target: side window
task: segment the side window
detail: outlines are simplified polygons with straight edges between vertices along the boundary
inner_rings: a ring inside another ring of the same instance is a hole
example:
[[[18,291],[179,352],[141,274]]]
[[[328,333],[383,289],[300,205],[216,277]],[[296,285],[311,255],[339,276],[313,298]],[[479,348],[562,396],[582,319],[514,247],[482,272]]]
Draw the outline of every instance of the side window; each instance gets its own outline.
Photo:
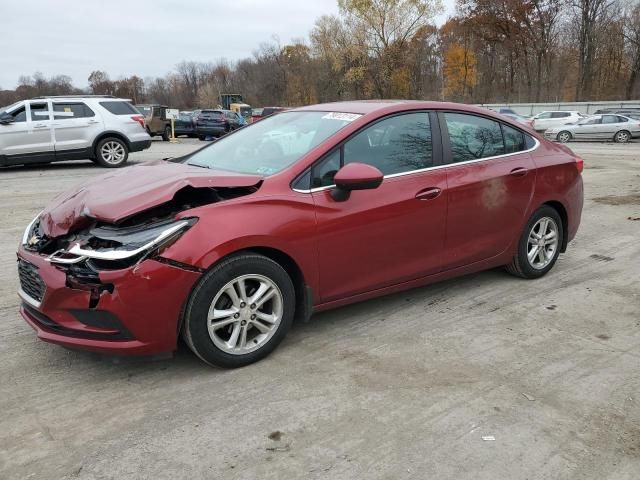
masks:
[[[100,102],[101,106],[111,113],[117,115],[138,115],[139,113],[129,102],[117,101],[106,101],[104,102]]]
[[[31,121],[42,121],[49,120],[49,112],[47,103],[31,103],[30,105],[31,115]]]
[[[627,117],[617,116],[617,123],[623,123],[628,122],[628,119],[626,118]]]
[[[312,168],[312,175],[311,188],[315,188],[333,185],[334,181],[333,179],[336,173],[341,167],[340,149],[337,149],[326,157]]]
[[[527,149],[526,144],[524,133],[520,132],[520,131],[508,126],[503,124],[502,126],[504,139],[505,149],[505,153],[513,153],[525,150]]]
[[[431,131],[428,112],[418,112],[398,115],[378,122],[360,132],[344,144],[344,164],[359,162],[368,164],[377,168],[385,175],[407,172],[433,166],[433,155]]]
[[[505,154],[505,150],[500,126],[497,122],[482,117],[465,114],[451,113],[445,113],[445,117],[448,131],[453,163],[461,162]]]
[[[26,108],[27,107],[23,106],[18,109],[13,111],[12,114],[14,118],[14,123],[25,122],[26,122]]]
[[[551,112],[546,112],[542,113],[535,117],[538,119],[550,119],[551,117]]]
[[[53,103],[54,119],[56,120],[65,119],[93,117],[95,114],[86,104],[82,103]]]

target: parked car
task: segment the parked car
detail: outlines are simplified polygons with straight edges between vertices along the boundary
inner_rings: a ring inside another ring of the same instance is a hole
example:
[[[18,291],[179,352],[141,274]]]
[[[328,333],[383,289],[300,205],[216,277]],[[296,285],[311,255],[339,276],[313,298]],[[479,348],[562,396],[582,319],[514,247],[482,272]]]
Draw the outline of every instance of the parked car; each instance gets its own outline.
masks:
[[[631,114],[640,115],[640,108],[632,107],[621,107],[619,108],[610,108],[600,109],[594,112],[594,114],[606,114],[604,113],[614,114],[629,115]]]
[[[579,111],[544,111],[532,117],[532,125],[535,130],[543,132],[549,128],[553,128],[570,123],[575,123],[584,117]]]
[[[574,124],[566,125],[546,130],[544,134],[546,138],[564,143],[574,140],[586,139],[597,140],[612,140],[619,143],[625,143],[631,139],[640,137],[640,124],[639,120],[620,115],[607,114],[603,115],[596,115],[585,118]]]
[[[387,102],[344,102],[304,107],[274,115],[180,159],[141,164],[111,176],[96,177],[56,198],[27,226],[17,253],[22,315],[41,339],[70,347],[120,354],[151,354],[175,350],[179,334],[200,359],[213,365],[236,368],[264,358],[282,341],[295,318],[305,319],[315,312],[503,265],[511,274],[531,280],[547,274],[578,230],[583,203],[582,160],[569,150],[501,116],[476,107],[442,102]]]
[[[196,137],[196,131],[194,121],[194,112],[188,112],[184,111],[186,112],[181,112],[176,120],[174,120],[174,131],[176,137],[181,136]]]
[[[240,127],[240,124],[237,115],[233,111],[218,109],[216,110],[202,110],[195,119],[195,133],[200,140],[204,140],[208,137],[219,137]]]
[[[255,109],[252,113],[252,122],[254,122],[270,116],[277,113],[288,110],[284,107],[265,107],[261,109]],[[260,110],[258,111],[255,110]]]
[[[137,152],[150,147],[151,140],[145,130],[144,118],[134,107],[129,100],[107,96],[71,96],[57,97],[53,96],[21,101],[0,109],[0,166],[55,162],[68,160],[89,159],[104,167],[120,167],[127,161],[129,152]]]
[[[151,137],[156,136],[161,136],[164,141],[169,141],[172,133],[171,128],[171,122],[166,115],[167,106],[155,104],[148,105],[135,105],[139,112],[144,115],[147,132]]]

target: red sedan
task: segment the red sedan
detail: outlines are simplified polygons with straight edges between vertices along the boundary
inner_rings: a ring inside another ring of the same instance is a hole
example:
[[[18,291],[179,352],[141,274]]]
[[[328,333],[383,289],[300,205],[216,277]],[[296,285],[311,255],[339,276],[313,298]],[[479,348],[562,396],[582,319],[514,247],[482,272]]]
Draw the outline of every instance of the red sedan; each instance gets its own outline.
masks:
[[[26,229],[18,253],[22,315],[43,340],[75,348],[122,354],[152,354],[175,350],[179,335],[204,362],[223,367],[240,367],[265,357],[281,342],[295,318],[305,319],[315,312],[481,270],[502,266],[515,275],[533,280],[547,274],[577,232],[583,203],[582,160],[567,149],[484,109],[464,105],[432,102],[383,101],[338,103],[310,106],[281,113],[235,132],[181,159],[142,164],[101,176],[72,191],[58,196]]]

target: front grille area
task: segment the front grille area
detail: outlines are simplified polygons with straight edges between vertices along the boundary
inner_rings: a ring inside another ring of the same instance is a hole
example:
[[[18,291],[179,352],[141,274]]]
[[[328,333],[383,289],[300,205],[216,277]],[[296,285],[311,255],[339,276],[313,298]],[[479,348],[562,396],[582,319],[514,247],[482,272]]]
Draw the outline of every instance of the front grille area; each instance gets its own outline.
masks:
[[[45,285],[40,276],[37,267],[30,263],[21,259],[18,259],[18,268],[20,284],[23,291],[30,297],[39,302],[42,301],[45,291]]]

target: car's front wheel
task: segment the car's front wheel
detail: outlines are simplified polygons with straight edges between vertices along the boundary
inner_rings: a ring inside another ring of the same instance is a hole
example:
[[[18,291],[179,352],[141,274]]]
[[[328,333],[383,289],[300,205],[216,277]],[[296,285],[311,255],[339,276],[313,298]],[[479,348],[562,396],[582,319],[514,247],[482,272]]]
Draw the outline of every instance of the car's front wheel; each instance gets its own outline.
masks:
[[[570,141],[572,137],[571,133],[567,131],[560,131],[557,136],[557,140],[562,143],[566,143]]]
[[[112,137],[108,137],[99,142],[96,148],[95,155],[95,159],[98,164],[104,167],[111,168],[115,168],[123,166],[126,162],[128,158],[128,148],[125,142],[118,138]]]
[[[186,343],[196,355],[209,364],[225,368],[234,368],[244,366],[264,358],[282,341],[293,321],[295,305],[295,291],[290,277],[279,264],[259,254],[247,253],[233,256],[219,263],[206,273],[192,292],[186,306],[183,320],[182,335]]]
[[[517,276],[528,279],[538,278],[546,274],[554,265],[559,255],[563,237],[563,224],[558,212],[552,207],[544,205],[532,215],[521,236],[518,243],[518,250],[511,263],[506,267],[509,272]]]

